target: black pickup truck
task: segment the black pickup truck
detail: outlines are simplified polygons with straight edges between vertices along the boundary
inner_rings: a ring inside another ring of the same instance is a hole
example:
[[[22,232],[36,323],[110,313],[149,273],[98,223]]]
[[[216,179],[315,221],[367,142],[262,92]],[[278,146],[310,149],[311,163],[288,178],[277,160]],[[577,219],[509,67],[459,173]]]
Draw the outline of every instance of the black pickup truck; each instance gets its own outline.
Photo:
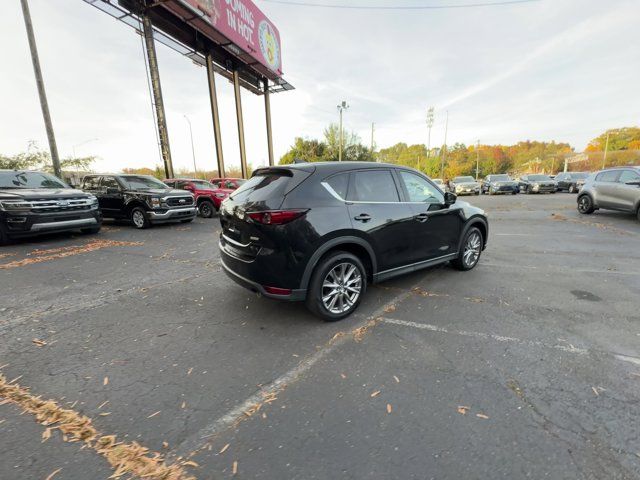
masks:
[[[12,238],[32,236],[44,233],[79,230],[84,233],[96,233],[100,230],[102,219],[96,196],[71,188],[55,176],[41,172],[17,170],[0,170],[0,245]]]
[[[82,190],[97,197],[103,216],[108,218],[129,220],[133,226],[139,229],[146,228],[152,224],[179,221],[184,223],[192,221],[198,213],[193,194],[184,190],[174,190],[152,176],[120,174],[94,174],[83,177]]]

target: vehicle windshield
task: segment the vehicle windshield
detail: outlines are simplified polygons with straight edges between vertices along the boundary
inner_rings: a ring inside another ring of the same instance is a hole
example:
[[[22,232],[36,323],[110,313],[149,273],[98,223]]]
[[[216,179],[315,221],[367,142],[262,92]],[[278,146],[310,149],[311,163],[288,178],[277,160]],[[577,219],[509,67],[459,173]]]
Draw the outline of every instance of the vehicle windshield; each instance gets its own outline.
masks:
[[[589,174],[588,172],[574,172],[570,174],[571,176],[571,178],[581,180],[579,179],[584,179],[588,178]]]
[[[122,180],[127,184],[128,188],[138,190],[160,189],[165,190],[170,189],[167,185],[153,177],[149,176],[121,176]]]
[[[17,188],[40,189],[51,189],[68,188],[70,187],[56,177],[52,175],[40,172],[16,171],[11,171],[9,172],[0,172],[0,188]]]
[[[475,179],[471,176],[464,176],[460,177],[455,177],[453,181],[455,183],[462,183],[475,182]]]
[[[550,177],[546,175],[542,175],[538,174],[539,175],[529,175],[528,178],[529,181],[551,181],[551,179]]]
[[[211,183],[207,181],[201,180],[194,180],[190,183],[192,183],[199,189],[215,189],[216,187]]]
[[[502,175],[493,175],[490,177],[491,181],[511,181],[511,177],[510,179],[509,175],[503,174],[505,175],[500,174]]]

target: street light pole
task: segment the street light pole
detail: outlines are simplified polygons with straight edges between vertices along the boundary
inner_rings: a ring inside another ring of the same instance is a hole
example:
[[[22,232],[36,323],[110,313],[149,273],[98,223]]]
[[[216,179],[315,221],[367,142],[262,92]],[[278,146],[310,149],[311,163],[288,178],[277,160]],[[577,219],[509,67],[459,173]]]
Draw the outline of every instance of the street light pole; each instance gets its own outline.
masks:
[[[478,181],[479,175],[479,140],[477,141],[476,154],[476,181]]]
[[[434,107],[429,107],[427,111],[427,119],[426,121],[428,129],[428,133],[427,154],[427,158],[430,158],[430,151],[431,135],[431,131],[434,121]]]
[[[444,170],[447,152],[447,145],[448,123],[448,111],[447,109],[446,114],[445,132],[444,141],[444,150],[443,154],[441,158],[441,177],[444,181]]]
[[[343,111],[349,108],[346,101],[342,101],[337,107],[339,111],[340,116],[339,133],[340,138],[339,139],[339,161],[342,161],[343,141],[344,141],[343,130]]]
[[[606,161],[608,148],[609,140],[610,133],[608,131],[607,133],[605,147],[603,159],[602,169],[606,168]]]
[[[55,177],[62,178],[59,156],[46,94],[35,37],[29,9],[28,0],[21,0],[21,3],[31,56],[43,117],[48,140]]]
[[[196,178],[198,176],[196,164],[196,160],[194,144],[193,138],[192,127],[192,125],[189,117],[185,114],[183,115],[187,122],[189,127],[191,143],[192,150],[192,154],[194,169],[194,174]]]

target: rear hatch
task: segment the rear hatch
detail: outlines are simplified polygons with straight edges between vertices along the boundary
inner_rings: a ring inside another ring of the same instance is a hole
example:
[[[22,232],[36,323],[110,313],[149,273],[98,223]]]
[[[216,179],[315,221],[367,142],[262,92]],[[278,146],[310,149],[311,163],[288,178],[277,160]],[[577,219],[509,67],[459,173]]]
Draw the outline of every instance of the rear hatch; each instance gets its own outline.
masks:
[[[220,210],[220,217],[222,228],[221,241],[226,252],[245,261],[254,259],[262,247],[274,248],[274,238],[269,234],[277,229],[277,225],[265,225],[251,219],[251,215],[268,212],[278,212],[283,203],[285,196],[308,178],[316,168],[310,165],[298,165],[289,167],[271,167],[257,170],[249,180],[231,194],[222,204]]]

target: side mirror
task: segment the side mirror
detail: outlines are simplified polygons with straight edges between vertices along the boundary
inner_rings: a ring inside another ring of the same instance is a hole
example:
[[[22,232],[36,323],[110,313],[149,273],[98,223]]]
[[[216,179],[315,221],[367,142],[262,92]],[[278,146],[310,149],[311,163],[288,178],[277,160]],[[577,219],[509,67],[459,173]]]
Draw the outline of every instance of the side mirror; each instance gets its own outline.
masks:
[[[454,193],[450,192],[445,192],[444,197],[444,202],[446,207],[453,205],[456,201],[457,197]]]

